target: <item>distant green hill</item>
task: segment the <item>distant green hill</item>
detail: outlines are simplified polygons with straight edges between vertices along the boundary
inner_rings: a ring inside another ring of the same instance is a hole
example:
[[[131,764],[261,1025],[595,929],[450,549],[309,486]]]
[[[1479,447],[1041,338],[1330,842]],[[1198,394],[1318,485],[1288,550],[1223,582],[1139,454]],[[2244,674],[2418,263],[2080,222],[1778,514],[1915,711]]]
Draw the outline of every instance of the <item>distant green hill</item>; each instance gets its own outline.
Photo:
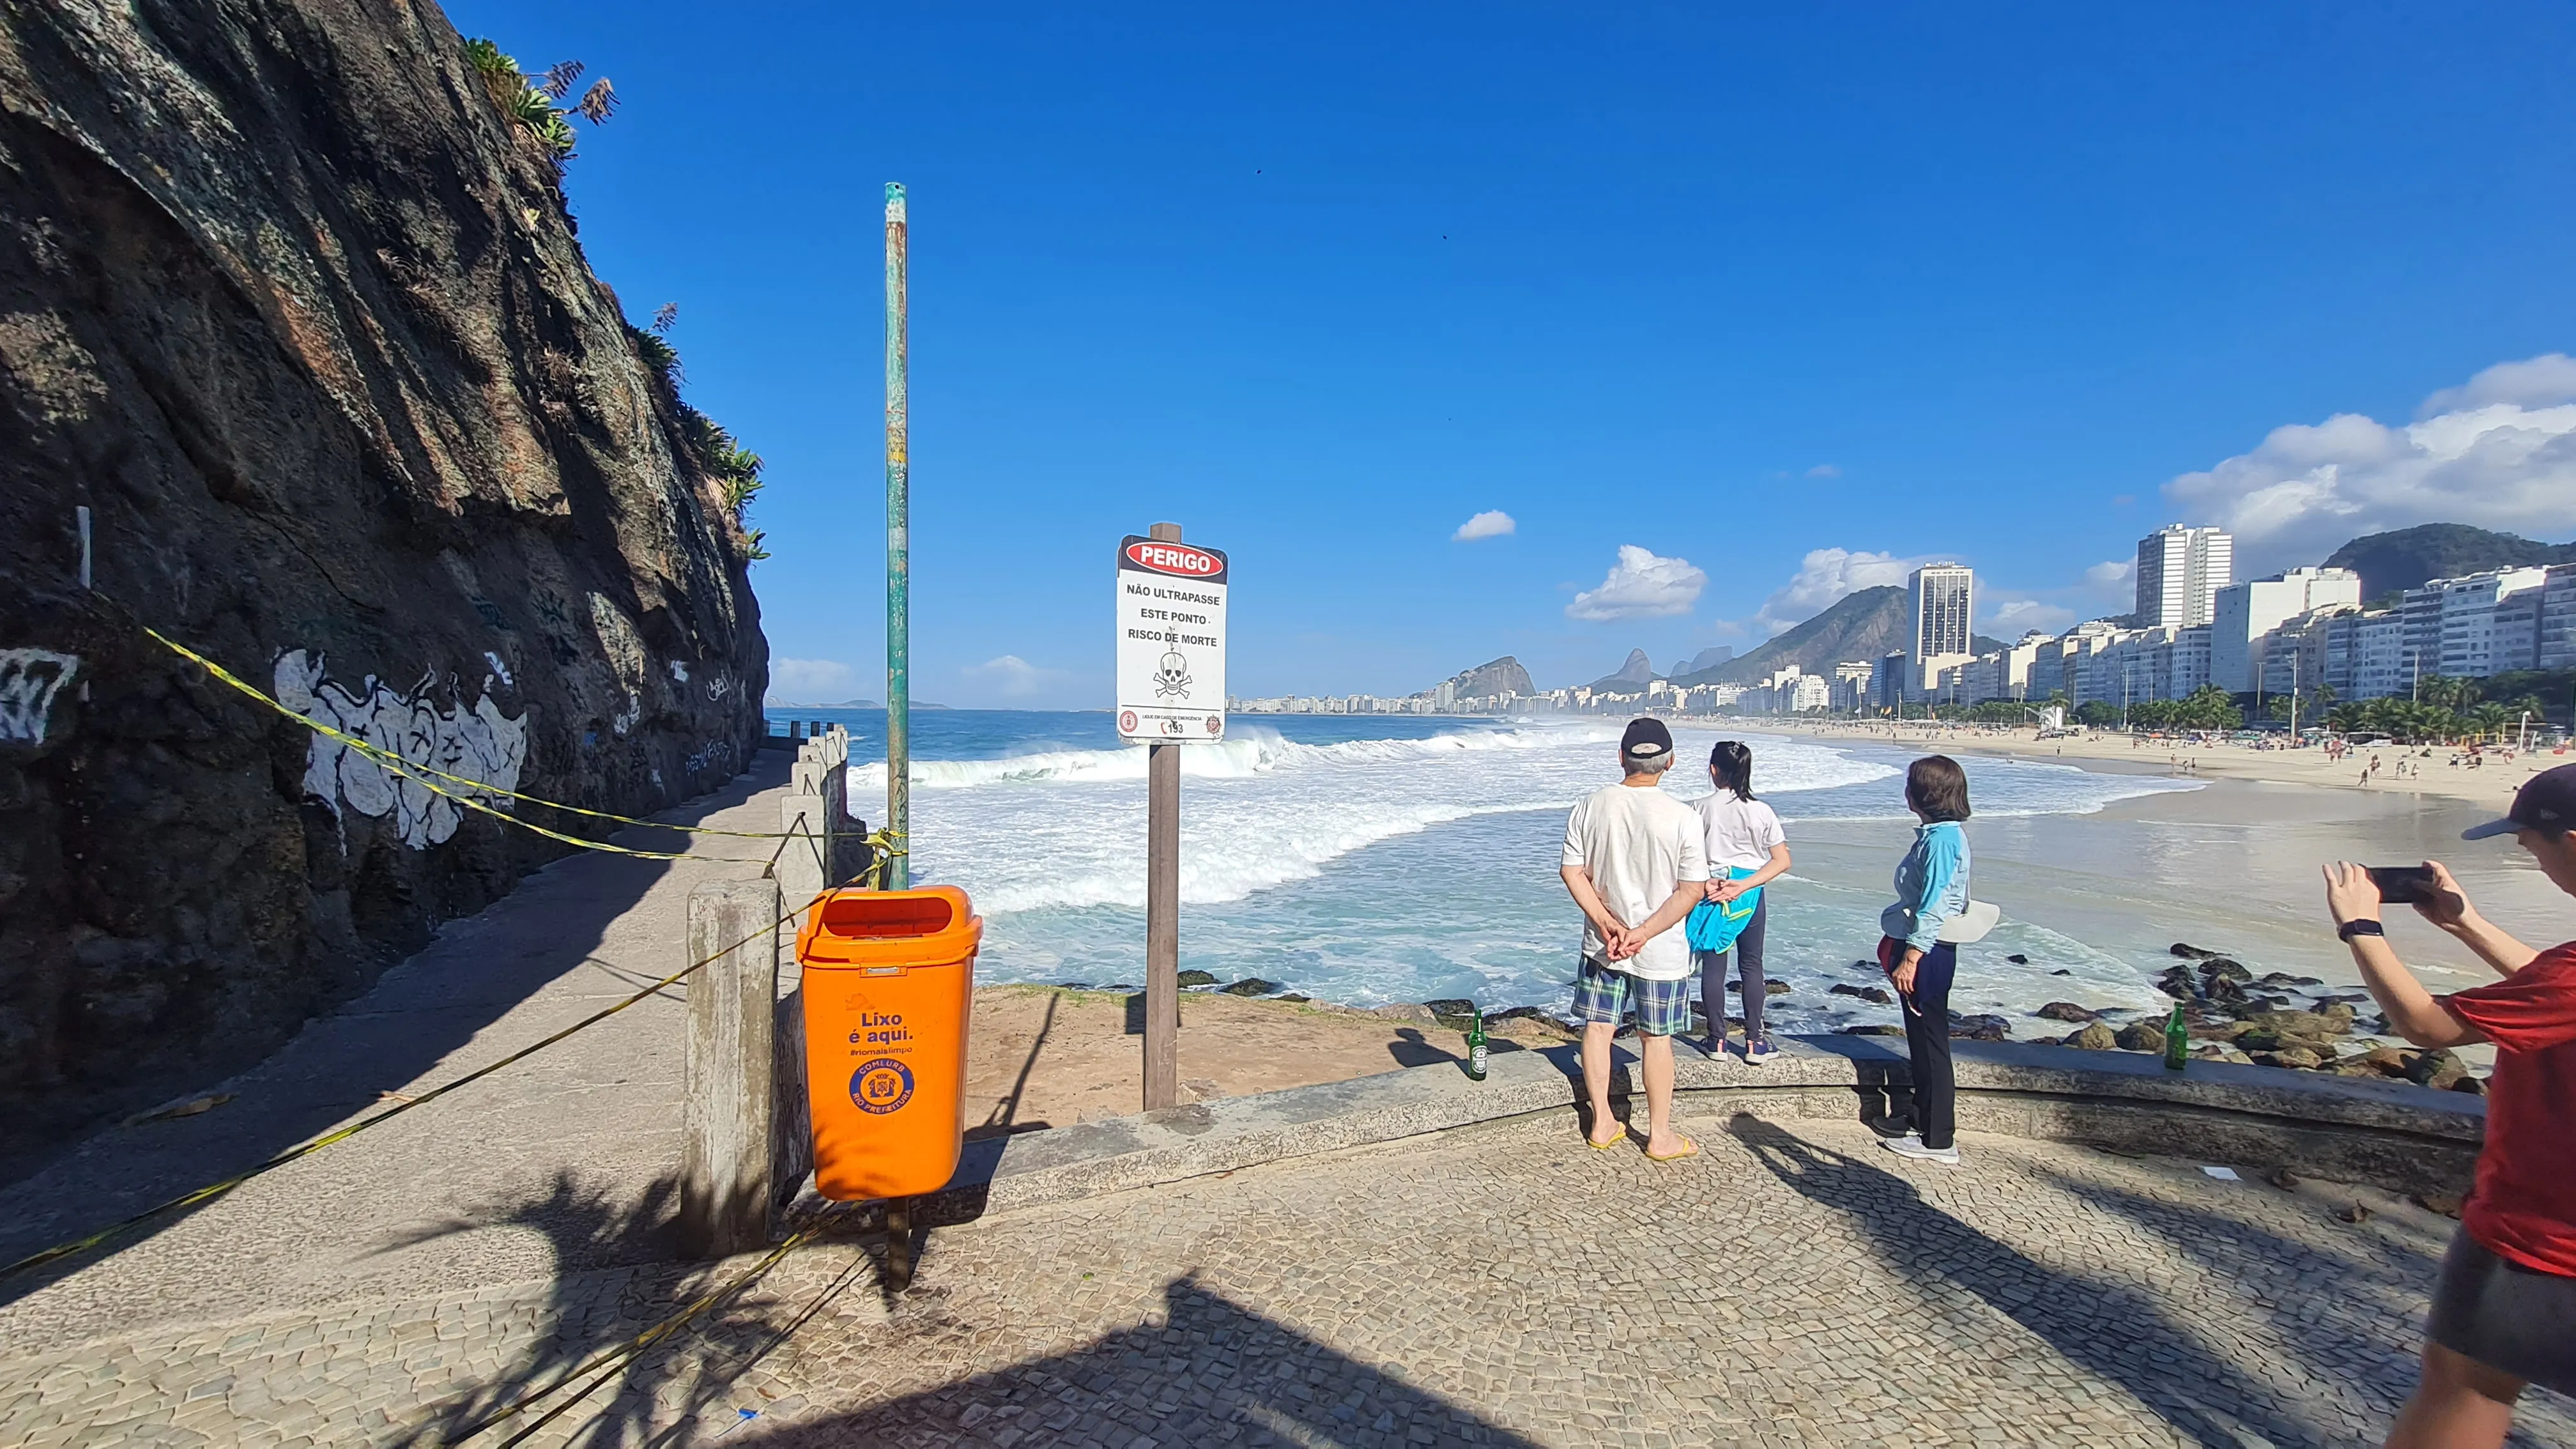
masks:
[[[2343,545],[2324,561],[2327,566],[2352,569],[2361,575],[2364,598],[2374,600],[2437,578],[2450,578],[2494,569],[2576,562],[2576,543],[2557,545],[2462,524],[2436,523],[2359,537]]]
[[[1873,660],[1905,644],[1906,588],[1890,585],[1856,591],[1809,619],[1724,664],[1672,680],[1677,687],[1721,682],[1750,683],[1793,663],[1808,673],[1830,674],[1833,665],[1844,661]]]

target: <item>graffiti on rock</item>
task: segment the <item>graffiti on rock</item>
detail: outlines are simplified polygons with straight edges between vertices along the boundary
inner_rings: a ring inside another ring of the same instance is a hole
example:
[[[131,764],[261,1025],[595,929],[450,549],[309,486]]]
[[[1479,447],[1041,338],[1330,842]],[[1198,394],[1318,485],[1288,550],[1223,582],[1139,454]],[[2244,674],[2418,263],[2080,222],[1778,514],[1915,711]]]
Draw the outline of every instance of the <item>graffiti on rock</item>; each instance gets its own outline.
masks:
[[[78,672],[79,657],[35,648],[0,649],[0,741],[41,744],[45,741],[52,704],[59,691]]]
[[[441,710],[429,697],[433,680],[427,677],[406,697],[369,676],[354,689],[326,679],[324,658],[296,649],[279,656],[274,673],[275,696],[290,709],[409,762],[495,787],[485,792],[437,779],[441,788],[508,810],[509,797],[495,792],[516,790],[526,754],[527,714],[507,718],[487,693],[468,709],[460,703]],[[391,818],[402,841],[421,850],[452,837],[466,808],[417,779],[398,774],[336,740],[316,732],[310,743],[304,789],[337,811],[343,807],[370,818]]]

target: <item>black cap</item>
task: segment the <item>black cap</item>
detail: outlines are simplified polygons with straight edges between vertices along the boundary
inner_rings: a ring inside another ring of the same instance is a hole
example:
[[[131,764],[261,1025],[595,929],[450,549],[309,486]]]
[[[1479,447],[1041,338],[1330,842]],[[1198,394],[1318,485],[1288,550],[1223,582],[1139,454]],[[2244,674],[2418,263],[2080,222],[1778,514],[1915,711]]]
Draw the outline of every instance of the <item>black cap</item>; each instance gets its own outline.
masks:
[[[2476,840],[2527,828],[2555,834],[2576,830],[2576,764],[2557,766],[2532,777],[2521,786],[2506,817],[2471,828],[2462,834],[2463,840]]]
[[[1670,732],[1664,722],[1654,717],[1639,717],[1628,722],[1621,741],[1622,758],[1637,761],[1648,761],[1671,752],[1674,746]]]

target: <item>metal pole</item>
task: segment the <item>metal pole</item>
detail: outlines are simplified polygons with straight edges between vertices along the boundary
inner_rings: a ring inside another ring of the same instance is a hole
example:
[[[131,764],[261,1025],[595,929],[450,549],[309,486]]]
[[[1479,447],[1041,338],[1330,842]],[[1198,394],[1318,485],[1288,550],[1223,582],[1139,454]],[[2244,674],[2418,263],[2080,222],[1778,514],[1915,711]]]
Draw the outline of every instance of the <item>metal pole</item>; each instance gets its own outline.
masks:
[[[909,832],[908,486],[908,224],[905,188],[897,182],[885,187],[885,405],[887,516],[887,827],[893,834],[898,852],[887,863],[884,878],[887,889],[909,889]]]
[[[1178,970],[1178,888],[1181,744],[1157,741],[1149,745],[1149,787],[1146,975],[1142,1086],[1143,1108],[1150,1111],[1177,1105]],[[1177,543],[1183,539],[1180,525],[1156,522],[1148,532],[1154,540]]]

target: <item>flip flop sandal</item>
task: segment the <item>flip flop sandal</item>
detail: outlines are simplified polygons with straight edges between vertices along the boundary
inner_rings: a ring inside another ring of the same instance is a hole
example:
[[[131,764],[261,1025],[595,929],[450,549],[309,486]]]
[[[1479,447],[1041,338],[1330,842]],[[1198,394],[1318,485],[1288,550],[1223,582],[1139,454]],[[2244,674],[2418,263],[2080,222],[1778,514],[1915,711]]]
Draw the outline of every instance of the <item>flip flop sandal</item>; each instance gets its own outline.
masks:
[[[1609,1150],[1620,1145],[1627,1140],[1625,1132],[1609,1141],[1594,1141],[1587,1136],[1587,1145],[1596,1151]]]
[[[1659,1162],[1668,1162],[1681,1160],[1698,1155],[1701,1149],[1695,1140],[1685,1138],[1684,1141],[1688,1144],[1686,1150],[1673,1153],[1660,1155],[1650,1152],[1643,1154],[1651,1160]]]

